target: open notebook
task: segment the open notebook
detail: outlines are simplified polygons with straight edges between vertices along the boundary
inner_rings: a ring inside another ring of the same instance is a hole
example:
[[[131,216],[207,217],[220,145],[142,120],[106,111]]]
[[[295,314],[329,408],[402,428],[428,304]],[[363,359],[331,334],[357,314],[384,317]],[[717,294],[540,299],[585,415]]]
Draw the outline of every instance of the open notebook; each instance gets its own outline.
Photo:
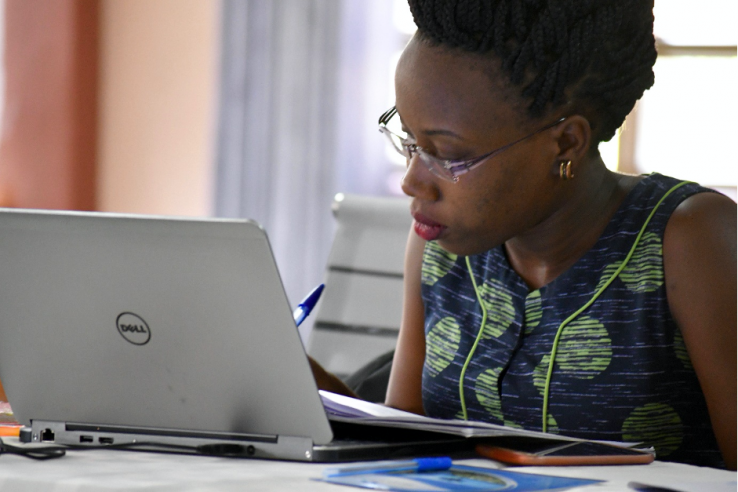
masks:
[[[345,423],[331,426],[318,394],[264,230],[255,221],[131,216],[96,213],[0,210],[0,376],[17,419],[31,428],[30,440],[77,446],[107,446],[309,461],[336,461],[443,453],[469,446],[463,438],[393,429],[350,434],[351,440],[337,439],[347,432]]]

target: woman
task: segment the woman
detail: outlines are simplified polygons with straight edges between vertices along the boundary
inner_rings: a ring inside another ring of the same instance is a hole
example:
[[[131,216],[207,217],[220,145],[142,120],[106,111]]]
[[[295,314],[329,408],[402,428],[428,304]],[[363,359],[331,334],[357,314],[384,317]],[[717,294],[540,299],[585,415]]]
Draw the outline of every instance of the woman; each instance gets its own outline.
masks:
[[[653,80],[654,49],[652,4],[645,1],[463,1],[409,0],[418,31],[402,55],[396,71],[396,107],[381,116],[380,127],[409,161],[402,189],[411,197],[414,222],[406,253],[404,314],[386,400],[390,406],[435,417],[473,419],[585,438],[644,442],[654,445],[659,459],[736,469],[736,204],[729,199],[699,186],[658,175],[629,176],[608,171],[598,153],[598,142],[609,140]],[[401,130],[390,128],[400,120]]]

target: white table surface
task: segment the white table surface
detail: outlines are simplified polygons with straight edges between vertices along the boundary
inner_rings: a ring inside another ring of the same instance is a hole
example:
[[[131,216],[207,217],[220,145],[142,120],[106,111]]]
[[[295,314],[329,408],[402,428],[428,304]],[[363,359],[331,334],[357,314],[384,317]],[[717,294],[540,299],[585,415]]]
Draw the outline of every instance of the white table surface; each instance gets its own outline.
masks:
[[[320,477],[324,468],[335,465],[224,458],[101,449],[102,450],[68,451],[65,457],[44,461],[37,461],[21,456],[6,454],[0,455],[0,491],[5,492],[56,492],[141,490],[146,491],[220,491],[320,491],[361,490],[312,480]],[[635,481],[664,486],[670,485],[681,491],[706,491],[711,492],[736,491],[736,473],[665,462],[655,462],[649,465],[580,467],[515,467],[515,471],[606,480],[606,483],[571,489],[579,491],[629,491],[628,482]],[[454,461],[458,464],[496,468],[501,467],[497,462],[484,459]]]

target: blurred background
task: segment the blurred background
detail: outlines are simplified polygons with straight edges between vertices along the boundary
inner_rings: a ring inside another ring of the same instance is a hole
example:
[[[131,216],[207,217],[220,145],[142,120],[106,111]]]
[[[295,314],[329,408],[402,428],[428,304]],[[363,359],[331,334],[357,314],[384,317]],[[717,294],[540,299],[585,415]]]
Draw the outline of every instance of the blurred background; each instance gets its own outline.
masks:
[[[378,116],[394,103],[392,74],[399,53],[415,29],[405,0],[0,0],[0,49],[3,54],[0,89],[0,206],[192,216],[248,217],[258,220],[268,231],[290,302],[295,304],[322,279],[333,232],[331,203],[336,192],[397,196],[405,162],[388,149],[376,128]],[[736,155],[736,54],[738,3],[733,0],[656,0],[655,10],[659,57],[656,66],[656,83],[637,106],[616,138],[600,148],[609,167],[631,173],[659,172],[711,186],[735,199],[738,170]],[[308,322],[301,331],[305,338],[311,327]]]

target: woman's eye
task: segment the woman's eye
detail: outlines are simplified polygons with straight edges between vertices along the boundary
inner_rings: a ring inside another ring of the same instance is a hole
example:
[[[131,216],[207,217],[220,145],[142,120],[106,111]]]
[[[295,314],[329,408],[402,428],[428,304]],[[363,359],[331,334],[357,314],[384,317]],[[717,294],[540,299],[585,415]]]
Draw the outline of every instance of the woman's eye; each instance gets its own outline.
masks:
[[[437,159],[444,161],[456,161],[463,160],[459,158],[457,153],[443,153],[439,152],[434,155]]]
[[[454,161],[463,160],[468,154],[468,152],[460,151],[460,149],[445,145],[431,145],[427,148],[423,147],[425,153],[441,161]]]
[[[444,161],[458,162],[467,160],[473,158],[475,154],[471,153],[467,151],[453,150],[449,149],[448,151],[439,150],[436,157]]]

